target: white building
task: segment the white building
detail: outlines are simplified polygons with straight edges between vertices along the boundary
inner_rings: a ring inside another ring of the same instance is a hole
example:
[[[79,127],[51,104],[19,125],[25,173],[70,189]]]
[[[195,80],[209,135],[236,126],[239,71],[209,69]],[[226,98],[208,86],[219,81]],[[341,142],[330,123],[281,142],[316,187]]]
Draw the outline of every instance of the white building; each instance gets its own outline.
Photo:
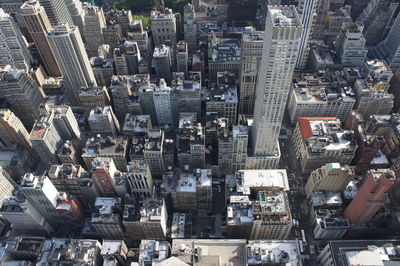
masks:
[[[269,8],[267,18],[265,36],[271,36],[264,39],[263,51],[257,85],[254,113],[253,138],[253,154],[256,159],[262,161],[261,166],[268,164],[265,156],[275,155],[278,148],[277,142],[285,109],[287,98],[290,90],[291,80],[299,51],[302,30],[302,26],[296,10],[294,6],[286,6]]]
[[[56,25],[49,33],[48,37],[55,56],[60,65],[60,67],[64,77],[64,84],[67,96],[70,100],[72,105],[79,105],[79,95],[81,87],[89,87],[91,84],[96,85],[95,77],[80,34],[77,27],[71,27],[67,24]]]
[[[74,25],[73,21],[69,12],[69,10],[65,1],[61,0],[40,0],[39,2],[41,6],[43,6],[45,10],[51,24],[54,27],[58,25],[68,23],[68,25]]]

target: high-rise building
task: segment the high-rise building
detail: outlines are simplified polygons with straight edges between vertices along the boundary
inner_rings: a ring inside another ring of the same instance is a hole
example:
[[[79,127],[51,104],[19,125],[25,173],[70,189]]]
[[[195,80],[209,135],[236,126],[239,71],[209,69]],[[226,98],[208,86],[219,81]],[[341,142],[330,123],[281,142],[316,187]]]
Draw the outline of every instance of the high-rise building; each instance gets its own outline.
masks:
[[[196,113],[198,120],[201,116],[201,72],[194,72],[190,71],[186,80],[184,76],[180,77],[177,75],[174,76],[171,87],[173,87],[177,102],[177,109],[179,113],[184,112],[192,112]]]
[[[170,83],[171,79],[171,75],[172,73],[171,69],[172,65],[171,50],[169,46],[161,45],[163,46],[159,46],[155,47],[153,54],[153,62],[155,70],[156,75],[158,79],[163,79]]]
[[[228,11],[228,23],[232,26],[245,26],[252,25],[254,24],[257,12],[257,1],[255,0],[231,0],[230,2],[229,0]]]
[[[123,10],[113,9],[106,12],[105,15],[107,21],[110,25],[113,21],[114,22],[119,25],[120,25],[122,31],[124,35],[127,34],[130,29],[130,27],[133,22],[132,15],[132,11],[130,10]]]
[[[39,0],[40,4],[45,10],[49,20],[52,26],[54,27],[58,25],[67,23],[71,26],[74,25],[73,21],[69,12],[66,1],[60,0]]]
[[[57,211],[57,201],[59,196],[59,192],[51,182],[49,178],[44,176],[35,176],[31,173],[26,173],[23,178],[20,187],[20,191],[22,195],[26,197],[28,202],[33,205],[33,206],[53,227],[58,228],[65,226],[64,220],[61,215]]]
[[[187,3],[184,8],[184,17],[183,21],[184,25],[184,38],[187,43],[188,47],[188,50],[189,54],[194,54],[197,50],[197,26],[195,20],[195,11],[193,6],[189,3]]]
[[[43,103],[45,95],[41,89],[27,71],[21,70],[7,66],[0,70],[0,92],[11,106],[11,109],[29,131],[34,124],[36,119],[39,115],[39,106]]]
[[[153,95],[154,104],[157,117],[157,124],[160,126],[165,125],[175,126],[177,123],[178,116],[176,106],[176,99],[172,89],[168,86],[166,84],[165,80],[161,78],[160,81],[159,86],[156,86]]]
[[[358,190],[356,195],[344,212],[345,217],[352,223],[359,224],[364,224],[369,222],[370,220],[384,204],[386,197],[386,193],[391,187],[395,182],[395,176],[394,172],[388,169],[381,169],[379,170],[369,170],[365,178],[364,182]]]
[[[255,94],[257,82],[258,73],[263,49],[264,40],[264,36],[263,32],[259,31],[255,31],[254,28],[248,27],[243,34],[242,38],[242,42],[240,76],[240,87],[239,114],[245,114],[252,115],[254,110]]]
[[[307,196],[310,196],[313,191],[339,191],[339,192],[343,191],[348,184],[350,180],[354,175],[354,169],[350,167],[346,166],[342,166],[338,163],[329,163],[311,172],[310,176],[307,183],[305,187]]]
[[[43,62],[45,68],[48,74],[53,77],[60,77],[62,74],[60,68],[52,51],[48,38],[48,33],[51,29],[51,25],[44,9],[36,0],[31,0],[22,4],[20,11],[22,17],[26,23],[30,34],[32,38],[35,43]]]
[[[176,46],[176,51],[177,71],[179,72],[184,72],[186,77],[188,74],[188,47],[186,42],[184,41],[179,41]]]
[[[50,168],[54,164],[58,164],[59,160],[57,154],[58,151],[61,146],[63,141],[54,123],[54,112],[48,114],[44,114],[39,117],[36,122],[30,134],[30,140],[34,149],[39,156],[42,162],[46,168]]]
[[[106,25],[104,14],[102,8],[97,6],[93,6],[89,4],[84,6],[85,11],[84,22],[84,37],[86,42],[86,46],[89,57],[97,56],[99,47],[100,46],[105,43],[103,35],[103,29]]]
[[[82,2],[78,0],[65,0],[65,2],[69,11],[71,18],[73,22],[73,25],[77,26],[83,39],[84,39],[84,23],[85,11],[83,7],[83,2]]]
[[[90,114],[91,110],[98,106],[102,108],[103,108],[110,105],[110,97],[108,93],[108,90],[103,86],[104,87],[90,86],[92,87],[81,88],[81,91],[79,95],[81,105],[83,109],[85,115],[87,118]]]
[[[143,161],[139,160],[134,160],[127,166],[127,171],[124,175],[127,181],[130,188],[130,192],[137,198],[148,198],[152,196],[153,192],[153,179],[148,164]]]
[[[0,9],[0,62],[0,67],[5,67],[6,65],[10,65],[21,70],[28,70],[30,67],[33,60],[29,50],[28,49],[28,44],[26,40],[23,36],[13,18],[9,14],[5,13],[3,9]]]
[[[1,206],[1,202],[5,197],[10,196],[11,196],[15,188],[16,189],[17,188],[17,184],[15,182],[8,174],[3,168],[4,167],[0,166],[0,184],[1,188],[0,193],[0,208]]]
[[[117,198],[97,197],[94,205],[96,209],[95,213],[93,213],[91,220],[91,224],[95,229],[98,234],[104,239],[122,239],[123,227],[120,214],[122,210],[121,198]]]
[[[52,48],[58,62],[59,62],[61,70],[63,74],[66,93],[67,96],[70,100],[72,105],[79,105],[79,95],[81,87],[88,87],[91,85],[96,85],[95,77],[93,72],[86,52],[83,43],[81,36],[77,27],[70,27],[68,24],[56,25],[49,33],[48,36]]]
[[[28,150],[32,150],[32,145],[29,139],[29,133],[18,117],[9,109],[0,109],[0,143],[5,146],[8,147],[12,146],[13,144],[17,144],[22,147]]]
[[[105,136],[117,136],[120,131],[120,126],[118,121],[112,110],[111,106],[105,106],[104,108],[96,107],[93,109],[91,111],[88,118],[88,122],[91,129],[92,133],[97,134],[101,134]]]
[[[151,28],[153,36],[154,46],[158,46],[169,43],[172,47],[176,44],[177,40],[177,25],[176,18],[171,9],[166,8],[165,10],[159,11],[155,11],[155,10],[151,12]]]
[[[115,183],[116,177],[119,173],[116,168],[112,158],[96,158],[93,162],[91,171],[92,179],[99,189],[101,196],[108,197],[114,197],[117,193],[115,187]]]
[[[287,99],[289,94],[291,83],[291,79],[299,50],[302,31],[302,26],[296,10],[294,6],[286,6],[282,7],[269,7],[266,25],[265,36],[271,36],[264,39],[263,52],[258,77],[256,92],[256,97],[254,111],[253,140],[253,156],[262,161],[261,166],[264,166],[268,164],[266,156],[275,155],[278,148],[277,142],[285,109]]]
[[[362,23],[357,22],[355,23],[352,22],[348,23],[343,23],[341,31],[338,36],[335,43],[335,47],[341,58],[342,65],[346,67],[357,67],[362,65],[365,61],[368,50],[365,46],[366,41],[363,35],[363,27]]]

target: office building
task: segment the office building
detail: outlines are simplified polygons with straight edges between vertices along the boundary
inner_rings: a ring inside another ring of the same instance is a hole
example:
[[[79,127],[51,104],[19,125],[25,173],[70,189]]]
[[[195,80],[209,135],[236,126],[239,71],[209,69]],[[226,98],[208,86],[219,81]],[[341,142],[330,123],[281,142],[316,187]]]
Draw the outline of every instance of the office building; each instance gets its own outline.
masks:
[[[103,240],[100,255],[103,259],[103,264],[110,264],[119,263],[117,264],[122,265],[126,264],[127,260],[128,249],[124,241],[122,240]]]
[[[91,111],[88,118],[88,122],[92,133],[95,134],[100,134],[104,136],[115,136],[119,134],[120,130],[120,126],[118,121],[111,107],[112,106],[106,106],[102,108],[100,107],[96,107],[93,109]]]
[[[240,81],[240,87],[239,114],[246,114],[250,115],[253,114],[255,98],[255,94],[257,82],[258,74],[259,67],[262,55],[264,40],[264,33],[260,31],[255,31],[255,29],[251,27],[246,27],[242,37],[242,41],[241,45],[242,49],[241,52]]]
[[[394,172],[388,169],[382,169],[378,170],[369,170],[364,178],[364,182],[358,190],[358,192],[354,198],[344,212],[345,217],[352,223],[359,224],[364,224],[369,222],[381,207],[383,207],[386,197],[386,193],[391,187],[395,181],[395,176]]]
[[[74,24],[72,19],[66,2],[61,0],[40,0],[39,2],[41,6],[45,9],[47,16],[50,22],[52,27],[54,27],[61,24],[66,24],[66,23],[71,26],[75,25]]]
[[[124,136],[145,136],[152,127],[151,120],[149,115],[139,115],[133,116],[135,115],[126,114],[124,123],[122,131]]]
[[[160,126],[176,126],[178,117],[176,106],[176,98],[171,87],[168,86],[163,78],[161,78],[159,85],[154,88],[153,96],[155,111],[157,118],[157,124]]]
[[[29,131],[34,124],[36,119],[39,115],[38,107],[44,100],[45,95],[41,89],[37,84],[30,76],[28,72],[6,66],[5,68],[0,70],[0,91],[11,106],[11,109]]]
[[[171,71],[172,64],[171,51],[170,47],[165,45],[161,45],[163,46],[156,46],[153,53],[153,62],[155,70],[156,75],[158,79],[163,79],[167,81],[168,82],[170,82],[172,77],[171,76],[172,72]]]
[[[31,54],[28,48],[28,44],[26,40],[23,36],[13,18],[2,9],[0,9],[0,32],[1,36],[0,42],[1,46],[0,53],[0,66],[4,68],[5,66],[10,65],[20,70],[21,71],[30,69],[33,59]]]
[[[65,2],[69,11],[71,18],[73,22],[73,25],[77,26],[81,34],[81,36],[84,36],[84,23],[85,11],[83,7],[84,3],[78,0],[66,0]]]
[[[50,168],[51,165],[60,163],[57,154],[59,149],[63,143],[63,140],[60,135],[54,123],[54,112],[48,114],[44,114],[39,117],[36,122],[30,134],[30,140],[34,149],[39,156],[42,162],[46,168]]]
[[[29,133],[24,126],[19,118],[9,109],[0,109],[0,141],[3,146],[10,147],[14,145],[12,144],[17,144],[27,150],[32,150],[32,145],[29,139]]]
[[[322,265],[333,266],[369,265],[367,264],[374,265],[397,264],[399,258],[398,254],[395,250],[395,247],[400,243],[396,240],[335,240],[329,242],[322,250],[318,256],[318,262]]]
[[[298,120],[294,133],[294,146],[297,159],[298,159],[303,172],[310,172],[322,166],[327,163],[336,162],[342,165],[349,165],[355,155],[357,147],[353,132],[341,129],[341,123],[338,119],[331,117],[310,118],[300,117]]]
[[[144,145],[142,149],[143,155],[145,160],[149,166],[153,177],[161,177],[164,170],[163,152],[164,146],[165,137],[164,136],[164,131],[160,130],[153,129],[148,132]]]
[[[85,12],[84,21],[84,37],[85,39],[87,52],[89,57],[97,56],[99,47],[100,46],[105,43],[103,35],[103,29],[106,25],[104,14],[102,8],[97,6],[93,6],[87,3],[84,7]]]
[[[54,113],[53,121],[54,125],[58,132],[60,136],[63,140],[81,140],[81,134],[78,123],[73,112],[69,105],[61,104],[54,104],[50,102],[40,106],[40,110],[44,113],[51,114],[49,113]]]
[[[12,195],[13,191],[17,188],[17,184],[15,182],[3,168],[4,167],[0,166],[0,180],[1,188],[2,188],[0,192],[0,201],[4,199],[5,197],[10,196]],[[1,203],[0,206],[1,208]]]
[[[116,178],[121,174],[117,170],[113,161],[113,159],[109,158],[97,158],[93,160],[91,172],[92,179],[99,189],[101,196],[106,197],[113,197],[117,195],[116,187]]]
[[[127,167],[127,172],[123,173],[124,177],[127,181],[128,185],[130,189],[130,193],[134,195],[136,199],[137,198],[148,198],[152,196],[154,187],[153,183],[153,179],[148,164],[143,161],[139,160],[133,160]]]
[[[96,85],[95,77],[92,70],[81,36],[77,27],[70,27],[67,23],[53,27],[48,36],[52,49],[59,64],[64,77],[64,82],[66,94],[73,106],[79,104],[79,95],[81,87],[88,87],[91,85]]]
[[[121,198],[97,197],[94,205],[96,210],[93,214],[90,221],[96,232],[101,238],[106,239],[117,240],[122,238],[123,228],[120,212],[122,211]]]
[[[258,265],[270,265],[277,264],[302,265],[301,260],[301,247],[299,246],[303,244],[298,240],[261,240],[257,241],[248,241],[247,247],[247,265],[251,266]]]
[[[180,76],[174,73],[172,83],[171,81],[171,86],[174,90],[177,100],[177,109],[179,113],[186,112],[194,112],[197,114],[197,118],[200,118],[201,114],[201,90],[202,92],[201,83],[201,73],[197,72],[192,72],[192,71],[188,73],[188,78],[183,77],[185,76]]]
[[[231,195],[229,199],[229,203],[227,205],[227,223],[226,227],[227,233],[227,238],[238,239],[250,239],[251,234],[254,220],[252,210],[252,203],[249,199],[249,195]]]
[[[53,238],[49,244],[50,247],[48,251],[47,263],[52,264],[85,264],[89,266],[99,265],[103,262],[101,256],[100,257],[101,244],[98,240],[88,239],[82,239],[60,238]],[[75,253],[70,253],[73,249]],[[43,256],[45,261],[47,256]]]
[[[346,121],[349,114],[356,102],[355,94],[352,88],[342,75],[337,75],[337,72],[326,71],[326,73],[303,73],[296,75],[296,82],[293,82],[293,88],[290,94],[287,107],[291,123],[294,125],[299,117],[337,117],[342,122]],[[333,76],[332,81],[329,81],[329,76]]]
[[[311,172],[310,176],[307,183],[305,187],[307,196],[310,196],[313,191],[343,191],[348,184],[350,180],[354,175],[354,169],[350,167],[346,166],[342,166],[338,163],[329,163]]]
[[[114,60],[113,58],[93,57],[90,60],[91,66],[98,86],[110,86],[111,82],[111,77],[113,76],[114,72]]]
[[[57,210],[57,201],[59,196],[59,192],[51,182],[49,178],[44,176],[35,176],[31,173],[26,173],[23,178],[20,187],[20,191],[30,204],[50,223],[52,227],[56,229],[60,229],[65,226],[65,222],[63,218]]]
[[[309,1],[303,0],[298,3],[297,11],[299,15],[300,20],[303,26],[303,30],[301,35],[301,39],[299,49],[299,54],[297,58],[296,65],[296,69],[303,69],[307,66],[308,58],[310,50],[310,41],[311,33],[314,28],[314,23],[316,19],[317,14],[316,12],[317,4],[320,0],[313,0]]]
[[[256,98],[254,110],[253,141],[253,157],[260,161],[261,169],[269,164],[266,156],[277,154],[277,141],[279,134],[291,83],[290,77],[293,75],[294,68],[297,58],[302,31],[302,27],[296,9],[292,6],[287,7],[276,7],[269,9],[267,18],[265,36],[272,36],[264,39],[263,50],[256,91]],[[287,49],[278,49],[283,45],[287,45]]]
[[[176,50],[175,48],[176,53],[177,67],[177,72],[184,72],[186,77],[188,74],[188,46],[186,42],[184,41],[179,41],[176,46]]]
[[[99,107],[103,108],[107,106],[110,106],[111,102],[110,101],[110,97],[108,91],[105,86],[101,87],[93,86],[89,86],[91,87],[87,87],[81,88],[81,91],[79,95],[80,102],[83,109],[83,112],[87,118],[90,114],[91,110],[95,109],[95,107]]]
[[[2,204],[0,208],[0,216],[4,218],[13,225],[16,230],[21,230],[21,232],[33,230],[36,232],[45,232],[50,233],[54,230],[50,224],[46,220],[26,198],[20,194],[13,196],[3,197]]]
[[[352,23],[344,23],[335,43],[335,47],[341,58],[342,65],[346,67],[354,67],[361,66],[365,61],[368,50],[365,46],[366,41],[362,33],[364,26],[360,22],[355,23],[351,22]]]
[[[114,48],[113,53],[114,63],[117,75],[130,75],[139,73],[139,65],[142,59],[138,45],[136,42],[129,40],[121,40],[116,43],[116,48]]]
[[[158,46],[169,43],[173,46],[177,43],[177,23],[175,15],[171,9],[166,8],[166,9],[159,11],[153,10],[150,17],[151,21],[151,28],[153,36],[154,46]]]
[[[120,25],[121,29],[121,31],[125,34],[130,30],[130,26],[133,22],[132,16],[132,12],[131,10],[127,10],[111,9],[112,10],[108,10],[105,14],[106,19],[108,23],[114,22],[119,25]]]
[[[52,51],[48,38],[47,34],[51,29],[51,25],[49,20],[43,7],[35,0],[30,1],[26,2],[22,5],[20,10],[22,18],[23,18],[28,28],[30,34],[35,43],[40,55],[45,68],[48,74],[53,77],[60,77],[62,74],[60,68]]]
[[[170,245],[167,241],[145,240],[141,240],[139,248],[139,265],[143,265],[155,263],[164,263],[169,260],[172,260],[172,265],[177,265],[179,262],[179,260],[173,257],[169,257],[170,255]]]
[[[188,47],[188,51],[190,55],[196,52],[197,50],[197,29],[195,12],[194,7],[190,4],[192,3],[187,3],[184,8],[183,16],[184,15],[183,21],[184,25],[183,24],[184,30],[184,39],[186,42]]]
[[[241,1],[235,0],[233,1],[229,1],[228,8],[228,21],[231,26],[237,26],[235,27],[242,26],[250,25],[254,24],[257,11],[257,1],[253,0],[249,0]]]

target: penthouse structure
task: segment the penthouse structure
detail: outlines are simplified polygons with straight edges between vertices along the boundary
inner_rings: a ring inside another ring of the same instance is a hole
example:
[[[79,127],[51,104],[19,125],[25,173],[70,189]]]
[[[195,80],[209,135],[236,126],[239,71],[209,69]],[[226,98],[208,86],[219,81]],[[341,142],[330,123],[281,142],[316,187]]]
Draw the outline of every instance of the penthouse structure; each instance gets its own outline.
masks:
[[[92,163],[95,158],[111,158],[119,171],[126,171],[127,159],[128,155],[127,150],[128,141],[124,138],[120,137],[108,137],[104,138],[97,135],[97,136],[89,138],[85,146],[82,151],[82,158],[84,161],[88,170],[92,169]]]
[[[348,114],[352,109],[356,102],[354,91],[349,84],[343,80],[333,82],[329,80],[328,75],[336,74],[329,72],[329,74],[322,74],[318,73],[312,74],[302,74],[297,76],[297,81],[293,83],[293,89],[289,97],[288,110],[291,121],[294,125],[299,117],[338,117],[342,122],[346,121]]]
[[[334,161],[339,163],[342,165],[349,165],[354,156],[357,148],[357,145],[352,132],[341,128],[341,123],[337,118],[329,117],[312,118],[300,117],[295,128],[294,137],[296,156],[299,161],[303,172],[309,172],[320,167],[324,164]]]
[[[91,224],[99,235],[104,239],[121,239],[123,231],[123,227],[120,214],[121,210],[121,198],[111,198],[97,197],[95,203],[96,212],[92,214],[91,220]]]

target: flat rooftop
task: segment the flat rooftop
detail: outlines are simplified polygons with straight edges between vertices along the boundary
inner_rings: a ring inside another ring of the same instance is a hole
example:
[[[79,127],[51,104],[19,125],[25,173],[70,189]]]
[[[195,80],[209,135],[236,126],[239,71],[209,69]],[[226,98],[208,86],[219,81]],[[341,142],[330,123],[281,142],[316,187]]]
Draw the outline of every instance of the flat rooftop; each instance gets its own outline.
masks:
[[[274,28],[275,27],[301,27],[302,25],[297,13],[297,12],[294,6],[273,6],[269,8],[268,9],[269,14],[270,13]]]
[[[285,190],[290,190],[287,175],[286,169],[269,169],[267,170],[241,170],[236,173],[237,187],[237,191],[246,194],[250,194],[250,188],[260,188],[264,187],[273,188],[281,188]]]
[[[300,266],[302,265],[300,257],[300,244],[298,240],[262,240],[260,241],[249,241],[247,247],[247,263],[252,265],[256,264],[269,265],[267,264],[275,265],[296,266]]]

